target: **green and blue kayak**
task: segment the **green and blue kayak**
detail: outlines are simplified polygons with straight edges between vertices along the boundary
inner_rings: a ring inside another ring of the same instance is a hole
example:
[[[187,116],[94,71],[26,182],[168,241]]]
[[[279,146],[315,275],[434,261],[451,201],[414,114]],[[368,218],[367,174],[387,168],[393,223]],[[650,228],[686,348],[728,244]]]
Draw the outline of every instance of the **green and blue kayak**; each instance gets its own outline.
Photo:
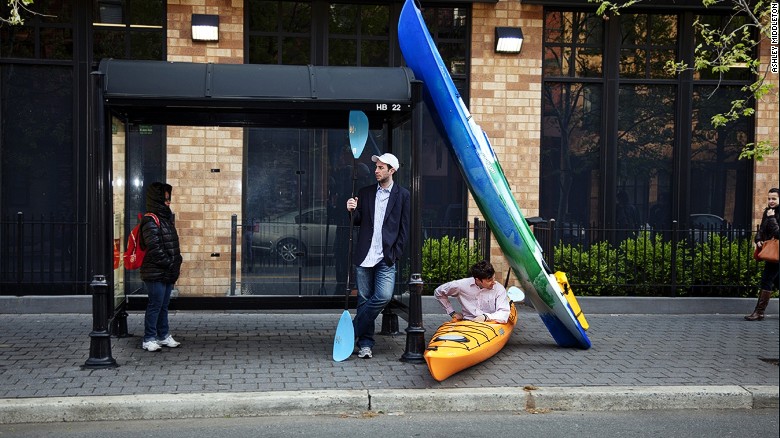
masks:
[[[591,342],[568,304],[556,279],[543,260],[542,251],[512,194],[505,176],[486,135],[474,120],[463,102],[441,57],[428,31],[422,15],[413,0],[406,0],[399,19],[398,32],[400,47],[408,66],[412,69],[416,78],[423,81],[426,98],[435,110],[434,115],[446,133],[468,186],[481,212],[488,223],[519,281],[528,301],[533,305],[556,342],[560,347],[590,348]]]

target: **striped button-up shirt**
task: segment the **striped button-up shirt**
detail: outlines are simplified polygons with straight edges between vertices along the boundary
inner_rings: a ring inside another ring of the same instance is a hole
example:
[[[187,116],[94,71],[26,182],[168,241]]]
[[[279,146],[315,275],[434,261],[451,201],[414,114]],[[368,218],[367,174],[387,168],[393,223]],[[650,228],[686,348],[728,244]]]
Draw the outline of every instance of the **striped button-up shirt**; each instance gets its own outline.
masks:
[[[377,183],[377,188],[375,201],[374,222],[374,226],[370,248],[366,257],[360,265],[362,267],[375,267],[384,257],[382,243],[382,229],[388,202],[393,185],[392,182],[387,188],[383,188]]]

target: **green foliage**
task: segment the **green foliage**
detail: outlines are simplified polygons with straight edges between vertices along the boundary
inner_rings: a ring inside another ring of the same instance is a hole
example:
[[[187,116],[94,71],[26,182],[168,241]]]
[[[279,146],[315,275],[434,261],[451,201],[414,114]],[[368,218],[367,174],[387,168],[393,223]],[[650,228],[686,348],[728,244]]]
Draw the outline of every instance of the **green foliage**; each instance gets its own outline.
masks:
[[[673,285],[673,276],[678,287],[677,291],[678,294],[691,285],[690,273],[683,268],[690,263],[690,257],[684,249],[685,241],[679,241],[674,252],[672,242],[664,241],[660,234],[653,236],[647,231],[643,231],[634,238],[629,238],[620,243],[620,253],[625,255],[625,269],[623,275],[627,283],[632,284],[634,294],[641,296],[652,296],[658,294],[658,285]]]
[[[470,245],[467,238],[458,239],[445,236],[439,239],[428,238],[423,242],[422,263],[424,286],[423,294],[431,295],[436,287],[446,282],[467,277],[471,266],[479,261],[480,255],[476,245]]]
[[[730,240],[723,236],[712,234],[706,241],[696,247],[696,259],[692,269],[694,285],[733,286],[733,288],[725,287],[712,288],[707,296],[732,296],[751,297],[755,296],[755,290],[751,288],[743,288],[739,286],[758,285],[763,267],[763,262],[757,263],[752,259],[753,247],[751,241],[747,239]]]
[[[682,239],[675,244],[659,235],[645,231],[623,240],[614,245],[607,241],[595,243],[585,250],[582,245],[573,246],[561,243],[554,248],[555,269],[566,272],[572,286],[578,295],[625,296],[667,296],[674,285],[674,296],[704,296],[753,297],[764,265],[752,259],[753,246],[750,239],[730,239],[712,232],[704,242],[697,243]]]
[[[611,248],[609,242],[599,242],[586,250],[580,245],[574,246],[562,244],[555,247],[554,251],[557,269],[566,273],[571,283],[574,278],[577,284],[583,286],[576,289],[576,294],[581,296],[594,295],[608,295],[612,296],[625,295],[625,289],[619,286],[622,282],[618,280],[617,274],[623,270],[622,260],[618,255],[617,250]]]

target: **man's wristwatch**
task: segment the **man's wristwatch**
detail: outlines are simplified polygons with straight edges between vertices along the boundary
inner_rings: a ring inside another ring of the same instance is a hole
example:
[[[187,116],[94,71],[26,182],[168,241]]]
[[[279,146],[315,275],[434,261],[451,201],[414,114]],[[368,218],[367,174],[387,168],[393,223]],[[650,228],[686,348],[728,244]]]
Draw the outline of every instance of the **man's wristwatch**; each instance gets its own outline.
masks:
[[[449,316],[452,317],[458,312],[455,311],[453,311],[449,313]]]

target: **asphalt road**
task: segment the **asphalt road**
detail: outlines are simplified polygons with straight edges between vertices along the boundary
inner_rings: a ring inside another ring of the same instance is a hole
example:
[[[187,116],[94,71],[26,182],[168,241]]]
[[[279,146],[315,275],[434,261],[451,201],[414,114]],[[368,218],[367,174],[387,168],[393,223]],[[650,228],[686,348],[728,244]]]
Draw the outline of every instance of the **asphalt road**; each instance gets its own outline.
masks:
[[[105,421],[97,422],[0,425],[0,438],[28,437],[51,438],[93,438],[109,436],[113,438],[184,437],[190,438],[301,437],[355,437],[388,438],[421,437],[427,438],[464,436],[479,437],[659,437],[669,438],[758,437],[766,438],[778,437],[778,409],[752,409],[748,410],[698,410],[603,412],[525,412],[415,413],[396,413],[392,414],[370,413],[348,416],[289,416],[138,421]]]

